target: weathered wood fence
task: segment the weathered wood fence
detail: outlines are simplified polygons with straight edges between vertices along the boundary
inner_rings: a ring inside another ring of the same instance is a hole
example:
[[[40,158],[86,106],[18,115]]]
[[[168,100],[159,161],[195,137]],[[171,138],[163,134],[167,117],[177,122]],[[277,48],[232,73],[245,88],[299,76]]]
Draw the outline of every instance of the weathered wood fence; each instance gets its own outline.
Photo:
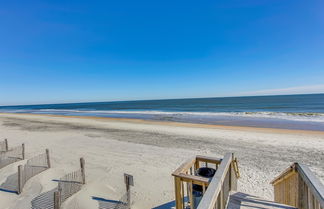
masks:
[[[83,184],[85,184],[85,162],[83,158],[81,158],[80,161],[80,169],[76,171],[70,173],[60,178],[58,185],[58,190],[54,192],[54,209],[60,209],[61,206],[63,202],[74,194],[81,190]]]
[[[296,207],[300,209],[324,209],[324,187],[322,183],[316,177],[309,168],[305,165],[297,163],[294,163],[280,175],[271,182],[274,187],[274,197],[275,201],[281,203],[289,205]]]
[[[8,140],[6,139],[3,140],[5,141],[0,141],[0,153],[3,152],[7,152],[8,150]]]
[[[25,165],[19,165],[18,168],[18,189],[17,193],[20,194],[22,191],[24,186],[29,179],[38,174],[50,168],[50,162],[49,151],[47,148],[45,154],[41,154],[30,159],[29,159]]]
[[[15,148],[8,149],[8,151],[4,152],[0,152],[0,169],[10,164],[24,159],[25,157],[25,147],[23,143],[21,146],[13,147]]]
[[[237,180],[240,176],[237,161],[233,153],[227,153],[221,161],[221,162],[205,193],[202,198],[197,208],[200,209],[224,209],[226,206],[229,198],[230,192],[237,189]]]

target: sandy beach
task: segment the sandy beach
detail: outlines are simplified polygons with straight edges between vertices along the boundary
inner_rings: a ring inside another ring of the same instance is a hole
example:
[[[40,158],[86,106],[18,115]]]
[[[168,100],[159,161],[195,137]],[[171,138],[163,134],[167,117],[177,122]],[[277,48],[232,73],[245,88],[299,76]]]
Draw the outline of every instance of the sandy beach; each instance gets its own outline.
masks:
[[[63,209],[96,209],[100,203],[95,197],[111,200],[118,200],[125,191],[123,180],[123,174],[128,173],[134,176],[135,185],[132,189],[133,209],[147,209],[151,208],[162,209],[170,208],[169,203],[174,200],[174,187],[171,173],[185,160],[197,154],[210,156],[221,157],[228,152],[234,152],[238,158],[241,175],[238,187],[239,191],[273,200],[273,189],[269,182],[293,162],[297,161],[308,165],[320,179],[324,180],[324,132],[257,128],[253,128],[190,124],[170,122],[160,122],[126,119],[117,119],[86,117],[70,117],[24,114],[0,114],[0,140],[8,138],[10,148],[25,142],[27,159],[43,152],[47,147],[50,151],[52,168],[32,178],[26,185],[21,195],[0,191],[1,209],[31,209],[31,201],[37,196],[54,188],[58,184],[52,179],[58,179],[63,175],[78,168],[80,157],[84,157],[86,164],[86,184],[83,189],[63,204]],[[6,181],[7,177],[16,172],[18,166],[25,161],[20,161],[0,169],[0,184]]]

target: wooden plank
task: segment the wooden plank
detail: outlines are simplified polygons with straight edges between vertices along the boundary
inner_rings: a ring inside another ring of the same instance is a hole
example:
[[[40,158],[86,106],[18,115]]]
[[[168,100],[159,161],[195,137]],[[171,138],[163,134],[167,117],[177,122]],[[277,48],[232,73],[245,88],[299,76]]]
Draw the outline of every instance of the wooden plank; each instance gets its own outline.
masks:
[[[200,176],[195,176],[187,174],[181,173],[173,176],[178,177],[183,181],[187,182],[191,182],[191,181],[195,184],[203,185],[205,184],[209,184],[211,179]]]
[[[264,199],[253,195],[247,194],[240,192],[231,192],[227,208],[230,209],[280,209],[295,209],[297,208],[291,206]]]
[[[213,157],[209,157],[205,156],[197,155],[196,158],[197,161],[200,161],[209,163],[213,163],[217,164],[221,163],[222,159]]]
[[[184,163],[178,168],[174,171],[172,175],[174,176],[184,172],[190,169],[195,162],[197,160],[194,158],[192,158],[188,160]]]
[[[322,183],[320,181],[306,165],[301,164],[297,164],[296,167],[300,176],[303,180],[309,189],[312,194],[316,199],[319,203],[322,208],[324,208],[324,187]]]
[[[213,209],[216,202],[224,181],[226,174],[229,170],[232,160],[232,153],[227,153],[224,157],[210,184],[200,203],[198,207],[198,209]]]

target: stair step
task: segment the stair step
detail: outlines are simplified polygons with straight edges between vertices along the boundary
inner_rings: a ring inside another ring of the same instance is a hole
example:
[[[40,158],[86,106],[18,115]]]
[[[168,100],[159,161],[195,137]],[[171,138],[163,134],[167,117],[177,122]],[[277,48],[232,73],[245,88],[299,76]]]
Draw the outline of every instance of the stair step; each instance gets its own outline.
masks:
[[[296,209],[295,207],[283,204],[278,203],[260,198],[255,196],[239,192],[234,192],[230,194],[230,196],[228,204],[227,209],[273,209]]]

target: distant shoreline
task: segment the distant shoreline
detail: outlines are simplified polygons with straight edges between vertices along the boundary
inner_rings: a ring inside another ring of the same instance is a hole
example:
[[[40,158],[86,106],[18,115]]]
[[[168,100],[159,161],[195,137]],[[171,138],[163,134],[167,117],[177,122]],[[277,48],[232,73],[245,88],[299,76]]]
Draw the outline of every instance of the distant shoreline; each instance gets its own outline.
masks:
[[[111,121],[116,121],[134,123],[144,124],[161,125],[173,126],[186,127],[198,128],[217,129],[229,130],[238,131],[247,131],[267,133],[273,133],[309,135],[324,135],[324,131],[297,129],[273,128],[262,127],[228,125],[208,124],[199,123],[183,122],[169,121],[153,120],[145,119],[123,118],[108,117],[86,116],[69,116],[65,115],[45,114],[21,113],[0,113],[0,116],[10,115],[11,116],[17,115],[30,116],[35,116],[59,118],[83,119],[90,119],[104,121],[102,120]]]
[[[52,115],[79,116],[87,116],[109,118],[140,119],[144,120],[200,124],[205,124],[225,126],[237,126],[267,128],[324,131],[324,94],[314,94],[312,95],[267,96],[259,97],[239,97],[217,98],[191,99],[167,100],[134,101],[122,102],[79,103],[71,104],[58,104],[0,107],[0,112],[7,113],[45,114]]]

